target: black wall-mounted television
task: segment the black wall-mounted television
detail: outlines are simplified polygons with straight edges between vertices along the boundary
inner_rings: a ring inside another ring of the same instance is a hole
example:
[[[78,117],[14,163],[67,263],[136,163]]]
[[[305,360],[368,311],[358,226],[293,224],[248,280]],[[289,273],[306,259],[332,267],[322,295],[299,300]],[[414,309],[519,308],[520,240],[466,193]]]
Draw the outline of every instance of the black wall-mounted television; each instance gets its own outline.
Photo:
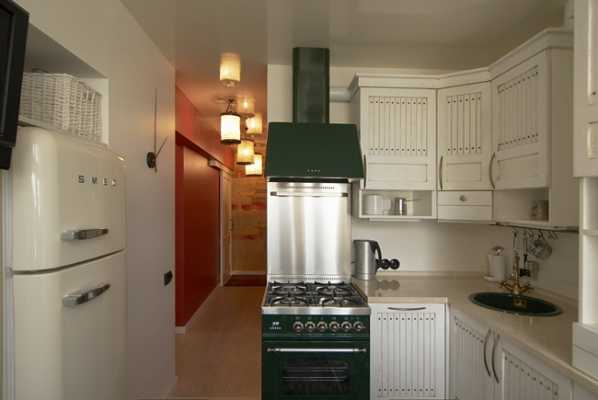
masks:
[[[0,169],[9,169],[12,150],[16,142],[18,118],[24,62],[28,28],[29,14],[23,9],[11,0],[0,0]]]

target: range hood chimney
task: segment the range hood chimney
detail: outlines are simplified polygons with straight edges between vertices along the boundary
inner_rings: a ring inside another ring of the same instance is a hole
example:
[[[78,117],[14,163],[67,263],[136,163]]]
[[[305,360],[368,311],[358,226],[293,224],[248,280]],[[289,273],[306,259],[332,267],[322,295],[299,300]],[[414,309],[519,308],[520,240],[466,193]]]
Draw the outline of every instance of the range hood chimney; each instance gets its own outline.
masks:
[[[329,85],[329,50],[324,48],[300,48],[293,48],[293,122],[273,122],[269,124],[265,174],[268,178],[298,180],[363,179],[363,163],[356,126],[352,124],[329,124],[329,115],[330,92]]]
[[[293,49],[293,122],[298,123],[329,123],[329,49],[323,48],[306,48],[298,47]]]

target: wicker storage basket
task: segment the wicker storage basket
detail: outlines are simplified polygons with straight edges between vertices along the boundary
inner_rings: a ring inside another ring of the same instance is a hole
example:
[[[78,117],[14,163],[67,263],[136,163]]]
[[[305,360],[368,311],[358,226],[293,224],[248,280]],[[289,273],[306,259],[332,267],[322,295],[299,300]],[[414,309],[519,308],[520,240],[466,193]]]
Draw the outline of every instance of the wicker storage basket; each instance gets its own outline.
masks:
[[[32,73],[25,73],[23,79],[20,108],[20,115],[34,121],[40,122],[84,139],[100,143],[102,134],[101,117],[101,95],[74,77],[66,74]]]

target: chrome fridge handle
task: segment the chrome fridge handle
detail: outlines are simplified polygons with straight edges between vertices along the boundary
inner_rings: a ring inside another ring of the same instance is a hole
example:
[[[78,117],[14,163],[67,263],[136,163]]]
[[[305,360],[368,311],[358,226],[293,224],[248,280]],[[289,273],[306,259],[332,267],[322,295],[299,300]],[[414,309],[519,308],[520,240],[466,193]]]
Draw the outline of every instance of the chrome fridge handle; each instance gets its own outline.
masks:
[[[61,239],[65,241],[78,241],[91,239],[106,235],[109,233],[109,229],[105,228],[92,228],[90,229],[84,229],[70,230],[66,231],[61,234]]]
[[[487,353],[486,355],[487,344],[490,337],[491,332],[489,328],[485,338],[483,346],[483,362],[486,370],[489,377],[492,377],[492,375],[489,368],[487,360]]]
[[[63,297],[63,305],[66,307],[75,307],[79,305],[83,304],[95,299],[105,293],[112,285],[105,283],[90,289],[84,289],[73,292],[68,294]]]
[[[497,332],[495,335],[492,351],[492,359],[491,361],[494,378],[497,384],[500,384],[500,380],[498,376],[498,374],[495,367],[495,355],[497,347],[498,341],[499,343],[500,336]]]

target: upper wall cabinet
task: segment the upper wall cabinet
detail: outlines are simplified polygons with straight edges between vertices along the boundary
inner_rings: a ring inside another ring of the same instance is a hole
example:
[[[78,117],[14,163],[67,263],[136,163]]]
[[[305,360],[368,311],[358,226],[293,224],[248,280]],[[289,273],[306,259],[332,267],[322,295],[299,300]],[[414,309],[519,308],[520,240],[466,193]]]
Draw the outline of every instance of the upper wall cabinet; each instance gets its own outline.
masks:
[[[436,91],[432,89],[374,88],[360,88],[352,99],[359,127],[360,139],[366,169],[365,190],[435,190],[436,180]]]
[[[491,129],[491,114],[490,83],[486,83],[467,85],[438,90],[438,190],[492,190],[489,177],[489,165],[492,152]]]
[[[575,176],[598,176],[598,0],[575,0],[575,81],[574,86],[575,96],[574,172]]]
[[[573,177],[572,155],[573,151],[573,52],[571,48],[554,47],[543,50],[506,70],[492,81],[493,99],[493,132],[494,154],[491,166],[491,176],[495,185],[493,217],[495,221],[566,228],[578,226],[578,183]]]
[[[515,67],[493,80],[492,85],[494,104],[493,122],[494,146],[493,164],[491,167],[493,183],[497,189],[512,189],[545,187],[549,185],[549,171],[548,157],[549,143],[548,132],[549,102],[549,89],[547,52],[542,52]]]

